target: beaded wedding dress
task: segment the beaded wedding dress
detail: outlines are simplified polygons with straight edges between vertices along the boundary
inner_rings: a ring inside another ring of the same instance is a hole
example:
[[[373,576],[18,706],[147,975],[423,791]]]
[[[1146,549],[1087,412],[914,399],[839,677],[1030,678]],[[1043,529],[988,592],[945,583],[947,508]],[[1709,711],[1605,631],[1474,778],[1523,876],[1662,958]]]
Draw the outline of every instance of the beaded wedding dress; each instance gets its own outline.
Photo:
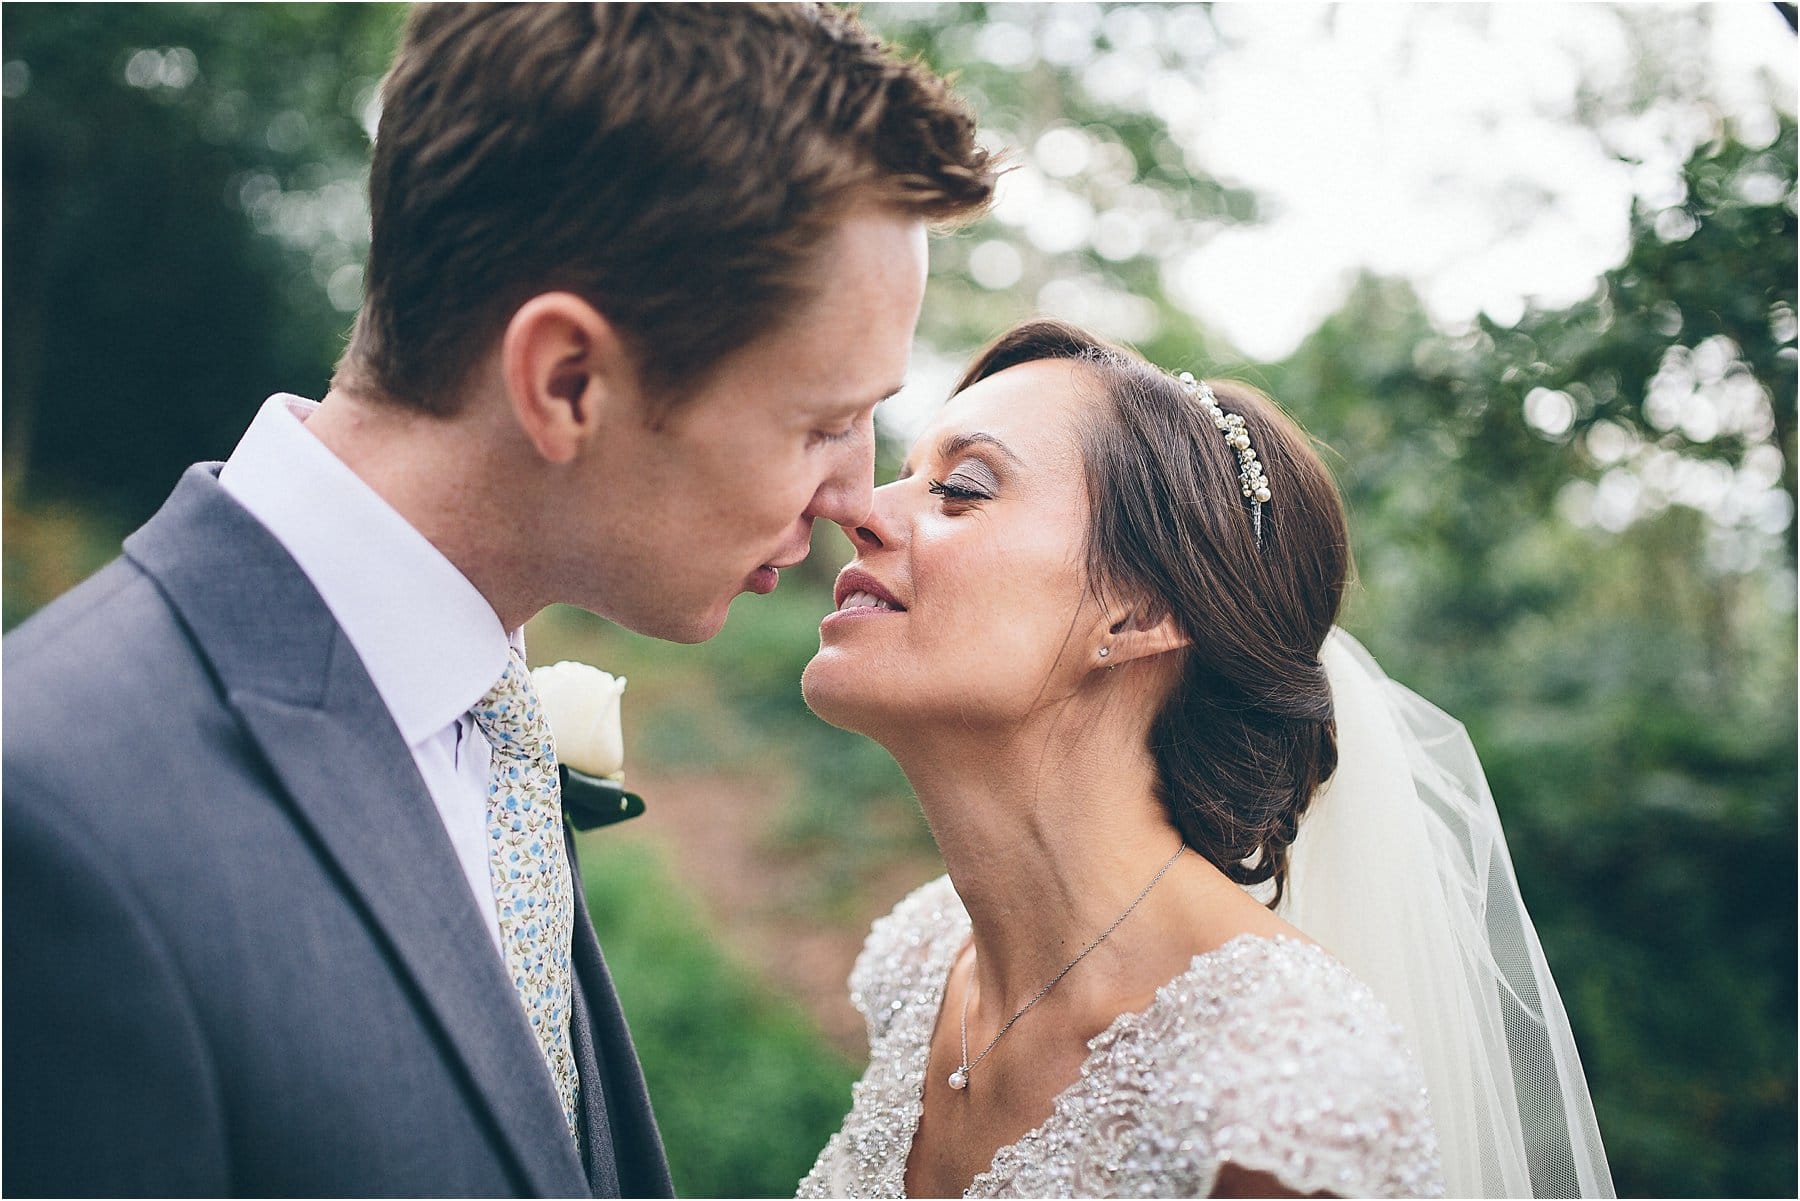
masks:
[[[1141,1012],[1123,1014],[1092,1043],[1081,1072],[1040,1127],[1000,1151],[968,1187],[969,1196],[1199,1196],[1211,1193],[1225,1164],[1272,1175],[1292,1191],[1358,1196],[1614,1196],[1609,1167],[1566,1012],[1519,891],[1498,813],[1473,747],[1459,724],[1387,676],[1353,637],[1334,629],[1321,654],[1334,695],[1339,768],[1303,816],[1289,859],[1289,884],[1278,913],[1317,943],[1243,935],[1196,959]],[[853,1094],[853,1109],[801,1185],[801,1196],[902,1196],[907,1158],[919,1123],[925,1067],[950,965],[969,936],[969,919],[947,877],[924,886],[875,924],[851,978],[852,1000],[868,1019],[871,1064]]]
[[[1242,935],[1193,960],[1188,970],[1160,989],[1148,1009],[1123,1015],[1093,1041],[1078,1080],[1058,1097],[1048,1121],[996,1154],[990,1167],[971,1182],[966,1195],[981,1197],[1205,1197],[1226,1163],[1274,1175],[1297,1192],[1329,1191],[1346,1196],[1441,1196],[1443,1183],[1422,1080],[1396,1028],[1374,996],[1332,957],[1306,942]],[[917,890],[874,926],[851,978],[852,1000],[869,1021],[870,1068],[855,1088],[853,1109],[799,1189],[802,1197],[899,1197],[919,1115],[928,1047],[951,964],[969,936],[969,919],[946,876]]]

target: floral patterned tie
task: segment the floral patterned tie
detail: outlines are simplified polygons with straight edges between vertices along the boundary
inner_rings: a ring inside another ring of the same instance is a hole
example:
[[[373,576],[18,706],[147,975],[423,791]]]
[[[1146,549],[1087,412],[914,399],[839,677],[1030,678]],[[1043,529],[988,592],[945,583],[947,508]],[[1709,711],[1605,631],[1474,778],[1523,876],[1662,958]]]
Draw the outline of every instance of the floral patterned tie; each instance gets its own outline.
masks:
[[[549,729],[523,660],[514,653],[500,679],[470,712],[492,750],[487,810],[489,862],[506,965],[557,1090],[570,1133],[579,1142],[576,1122],[579,1082],[570,1042],[572,991],[571,942],[574,910],[570,866],[564,848],[557,764]]]

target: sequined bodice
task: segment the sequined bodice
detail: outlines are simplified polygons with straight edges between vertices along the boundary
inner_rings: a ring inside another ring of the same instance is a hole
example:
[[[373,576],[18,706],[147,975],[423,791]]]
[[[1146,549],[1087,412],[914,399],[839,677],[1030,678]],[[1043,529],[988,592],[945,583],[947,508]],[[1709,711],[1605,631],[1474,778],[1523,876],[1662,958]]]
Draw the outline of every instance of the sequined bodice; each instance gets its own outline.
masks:
[[[989,1168],[972,1180],[966,1196],[1203,1196],[1210,1193],[1225,1162],[1276,1176],[1291,1189],[1354,1196],[1437,1196],[1444,1183],[1422,1080],[1393,1023],[1365,987],[1329,954],[1298,940],[1243,935],[1196,959],[1140,1012],[1124,1014],[1094,1039],[1078,1080],[1056,1098],[1050,1118],[1022,1139],[998,1150]],[[969,919],[946,876],[923,886],[875,924],[851,977],[852,1001],[869,1021],[869,1069],[855,1087],[852,1110],[799,1188],[801,1197],[902,1197],[906,1162],[919,1121],[925,1066],[949,967],[969,933]]]

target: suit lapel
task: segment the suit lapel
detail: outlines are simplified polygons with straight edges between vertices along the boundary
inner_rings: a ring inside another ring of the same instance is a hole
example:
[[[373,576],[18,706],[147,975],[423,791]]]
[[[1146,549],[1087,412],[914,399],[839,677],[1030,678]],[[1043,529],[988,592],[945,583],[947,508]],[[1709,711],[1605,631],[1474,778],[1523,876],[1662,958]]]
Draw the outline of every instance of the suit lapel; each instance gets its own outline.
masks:
[[[577,869],[576,914],[572,953],[575,966],[582,1037],[590,1050],[594,1073],[589,1077],[590,1058],[581,1060],[585,1094],[592,1097],[605,1091],[605,1142],[613,1161],[614,1188],[627,1197],[673,1197],[675,1193],[642,1071],[587,908],[581,874]],[[574,834],[566,839],[572,866],[578,863]],[[596,1193],[605,1196],[604,1178],[595,1177]],[[590,1142],[601,1134],[590,1124]]]
[[[162,511],[126,543],[126,554],[157,581],[215,672],[222,690],[283,785],[294,812],[338,870],[369,922],[423,999],[533,1193],[555,1195],[586,1193],[586,1180],[529,1026],[472,900],[439,815],[402,739],[361,662],[304,574],[274,539],[218,486],[214,466],[192,467]]]
[[[583,1086],[581,1096],[584,1166],[592,1192],[597,1197],[616,1197],[621,1195],[621,1184],[610,1122],[610,1100],[607,1093],[607,1083],[594,1038],[590,1010],[592,1002],[578,966],[573,976],[573,1004],[571,1010],[571,1045]],[[580,888],[578,879],[576,891],[579,906]],[[582,919],[577,911],[577,929]]]

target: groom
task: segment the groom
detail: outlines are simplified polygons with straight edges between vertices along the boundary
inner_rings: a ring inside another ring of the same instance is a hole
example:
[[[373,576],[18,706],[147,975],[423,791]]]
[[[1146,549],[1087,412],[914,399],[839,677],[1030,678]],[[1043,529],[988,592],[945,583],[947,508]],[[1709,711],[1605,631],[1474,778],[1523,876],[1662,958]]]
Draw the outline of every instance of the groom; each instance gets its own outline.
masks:
[[[324,403],[277,395],[264,404],[227,463],[195,465],[116,561],[6,639],[4,685],[4,1191],[30,1194],[668,1195],[671,1185],[641,1074],[583,901],[523,663],[518,629],[547,604],[574,603],[640,632],[686,643],[711,637],[739,592],[767,593],[805,553],[815,518],[856,525],[870,506],[873,406],[900,386],[925,279],[925,224],[979,211],[994,179],[966,113],[934,75],[891,57],[843,12],[809,6],[479,5],[416,9],[386,83],[370,181],[372,226],[365,306]]]

